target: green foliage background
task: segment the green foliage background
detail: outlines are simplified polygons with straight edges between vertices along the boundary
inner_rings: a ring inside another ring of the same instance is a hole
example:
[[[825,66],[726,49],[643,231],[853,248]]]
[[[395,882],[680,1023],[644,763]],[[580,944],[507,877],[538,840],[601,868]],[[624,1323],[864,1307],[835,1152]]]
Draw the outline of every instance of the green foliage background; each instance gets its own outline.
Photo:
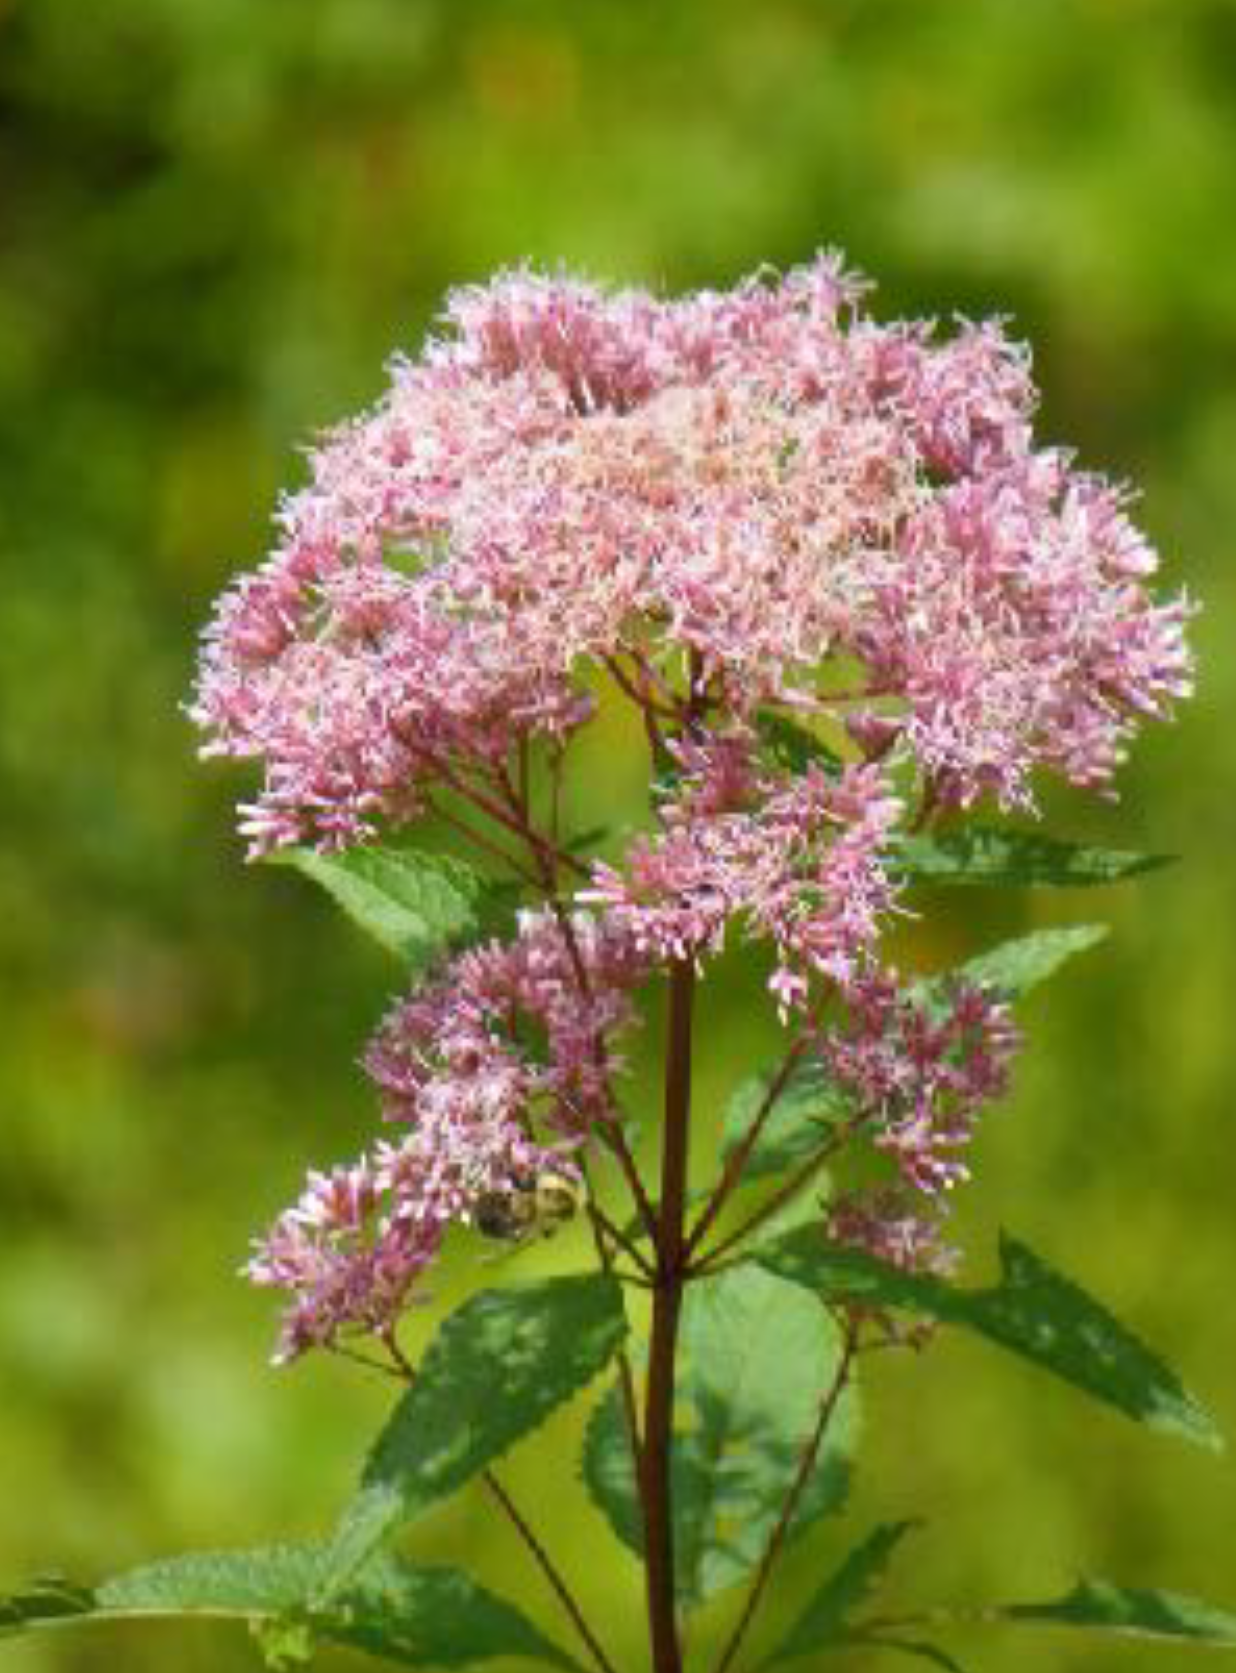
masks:
[[[983,1133],[980,1178],[957,1214],[982,1275],[1001,1221],[1080,1279],[1179,1364],[1230,1434],[1236,1434],[1231,1006],[1236,898],[1231,626],[1236,584],[1236,9],[1230,0],[547,0],[112,0],[0,0],[0,1228],[0,1578],[55,1568],[88,1579],[159,1552],[322,1531],[390,1397],[338,1362],[268,1371],[269,1304],[233,1276],[249,1237],[295,1190],[304,1166],[351,1154],[370,1128],[370,1102],[352,1060],[395,983],[395,971],[290,872],[242,870],[228,810],[242,775],[198,766],[180,704],[209,599],[269,541],[269,512],[311,432],[375,396],[390,349],[415,346],[446,287],[524,258],[672,288],[727,282],[765,260],[783,266],[835,242],[879,281],[878,312],[1006,312],[1035,344],[1047,434],[1145,488],[1142,517],[1164,547],[1169,578],[1200,596],[1201,697],[1136,753],[1116,809],[1056,797],[1050,812],[1064,834],[1185,853],[1186,864],[1120,891],[966,902],[910,938],[937,960],[1034,924],[1105,915],[1117,933],[1036,999],[1016,1097]],[[868,1382],[868,1450],[855,1501],[867,1518],[923,1513],[932,1523],[900,1560],[906,1601],[1053,1595],[1080,1569],[1236,1601],[1232,1468],[1137,1431],[967,1342],[943,1340],[923,1360],[883,1364]],[[210,1629],[107,1630],[0,1647],[5,1671],[252,1667],[249,1647]],[[561,1540],[593,1611],[633,1663],[641,1631],[634,1568],[571,1482]],[[444,1558],[477,1551],[483,1575],[553,1627],[553,1603],[478,1496],[464,1495],[431,1519],[417,1549]],[[975,1665],[1098,1672],[1175,1667],[1160,1648],[1093,1647],[1010,1633],[974,1649]],[[707,990],[703,1119],[770,1031],[742,1006],[733,970]],[[579,810],[619,811],[638,766],[637,742],[613,725]],[[570,1466],[580,1424],[558,1421],[507,1472],[529,1501]],[[787,1595],[801,1600],[839,1532],[824,1531],[786,1566]],[[440,1302],[478,1276],[466,1250]],[[569,1263],[567,1239],[519,1264]]]

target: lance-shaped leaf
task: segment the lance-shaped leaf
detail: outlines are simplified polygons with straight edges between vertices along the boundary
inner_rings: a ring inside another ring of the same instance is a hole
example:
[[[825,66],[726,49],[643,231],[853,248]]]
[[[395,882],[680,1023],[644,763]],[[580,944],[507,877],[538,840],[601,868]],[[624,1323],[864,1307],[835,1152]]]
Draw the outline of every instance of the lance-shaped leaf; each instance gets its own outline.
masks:
[[[918,1622],[909,1617],[896,1629],[873,1622],[869,1628],[856,1616],[886,1569],[891,1553],[914,1523],[906,1522],[878,1526],[822,1585],[783,1640],[759,1664],[760,1670],[778,1662],[864,1645],[891,1648],[953,1670],[958,1665],[940,1648],[904,1636],[917,1624],[1042,1624],[1207,1644],[1236,1646],[1236,1614],[1185,1595],[1163,1590],[1119,1587],[1103,1581],[1081,1580],[1066,1596],[1046,1602],[1002,1605],[976,1609],[932,1609]]]
[[[1156,1589],[1123,1588],[1103,1581],[1082,1580],[1065,1597],[1047,1602],[999,1606],[982,1612],[982,1618],[1098,1629],[1139,1636],[1162,1637],[1213,1644],[1236,1645],[1236,1614],[1184,1595]]]
[[[496,933],[510,924],[514,898],[511,886],[486,880],[466,865],[452,857],[411,850],[364,845],[328,855],[304,848],[281,849],[271,859],[292,867],[322,887],[360,927],[414,971],[422,971],[449,949],[488,933]]]
[[[797,1161],[803,1161],[826,1142],[830,1128],[851,1112],[852,1098],[831,1079],[825,1066],[815,1059],[801,1058],[794,1064],[778,1094],[743,1167],[743,1181],[778,1173]],[[722,1114],[721,1153],[724,1160],[743,1142],[776,1079],[777,1070],[764,1070],[742,1082],[729,1099]]]
[[[1077,925],[1033,932],[1000,944],[966,961],[956,973],[967,980],[996,987],[1011,998],[1019,998],[1054,975],[1067,961],[1104,940],[1109,932],[1107,925]]]
[[[672,1468],[676,1587],[681,1601],[689,1607],[749,1575],[760,1561],[840,1367],[840,1332],[822,1307],[796,1287],[748,1265],[689,1286],[678,1340],[683,1361],[675,1405]],[[643,1528],[621,1404],[616,1389],[602,1402],[589,1425],[584,1454],[584,1481],[619,1538],[638,1555],[643,1552]],[[851,1388],[836,1401],[817,1460],[798,1501],[790,1532],[799,1532],[841,1505],[857,1430],[857,1400]]]
[[[0,1601],[0,1632],[18,1632],[71,1622],[208,1617],[243,1622],[256,1629],[264,1644],[288,1657],[305,1658],[319,1639],[349,1646],[406,1667],[445,1668],[501,1656],[519,1656],[571,1670],[579,1666],[511,1605],[459,1571],[441,1567],[417,1568],[381,1552],[326,1608],[311,1607],[323,1577],[327,1547],[309,1544],[230,1552],[194,1554],[154,1563],[87,1590],[50,1582]]]
[[[1175,856],[1143,854],[1081,845],[1026,831],[974,825],[940,833],[908,835],[901,840],[890,861],[893,870],[910,881],[931,884],[968,885],[1090,887],[1114,883],[1172,864]]]
[[[620,1284],[605,1274],[555,1278],[524,1286],[485,1291],[469,1300],[445,1321],[427,1351],[413,1387],[400,1400],[365,1466],[360,1491],[346,1512],[335,1539],[323,1588],[329,1597],[346,1584],[390,1532],[482,1471],[592,1379],[613,1355],[627,1333]]]
[[[945,1323],[964,1327],[1041,1366],[1049,1372],[1140,1421],[1217,1449],[1222,1443],[1212,1423],[1167,1366],[1099,1304],[1012,1238],[1001,1237],[1001,1283],[988,1289],[962,1289],[934,1276],[908,1273],[857,1250],[829,1245],[817,1232],[800,1230],[753,1250],[753,1258],[769,1270],[801,1284],[822,1297],[885,1309],[906,1309]]]
[[[775,1662],[844,1647],[856,1643],[854,1613],[866,1603],[883,1578],[898,1544],[917,1524],[909,1520],[877,1526],[820,1586],[784,1639],[780,1641],[759,1666],[766,1667]]]

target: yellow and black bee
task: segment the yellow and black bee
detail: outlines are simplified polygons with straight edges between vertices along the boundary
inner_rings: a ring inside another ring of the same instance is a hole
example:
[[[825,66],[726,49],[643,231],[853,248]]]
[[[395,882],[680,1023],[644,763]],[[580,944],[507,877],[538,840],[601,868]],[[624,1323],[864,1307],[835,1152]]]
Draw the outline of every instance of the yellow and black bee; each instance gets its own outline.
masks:
[[[582,1200],[582,1190],[578,1183],[561,1174],[544,1171],[539,1173],[520,1173],[512,1176],[508,1187],[484,1192],[477,1199],[472,1211],[473,1222],[480,1233],[491,1240],[515,1244],[552,1236],[578,1213]]]

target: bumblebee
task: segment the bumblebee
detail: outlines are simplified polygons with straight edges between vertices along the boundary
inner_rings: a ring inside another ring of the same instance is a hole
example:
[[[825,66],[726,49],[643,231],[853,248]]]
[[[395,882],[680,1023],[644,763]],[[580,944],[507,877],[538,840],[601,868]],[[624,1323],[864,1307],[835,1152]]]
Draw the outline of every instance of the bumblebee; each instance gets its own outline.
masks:
[[[547,1171],[536,1174],[524,1173],[512,1175],[508,1188],[486,1191],[479,1196],[472,1210],[473,1222],[480,1233],[491,1240],[515,1244],[552,1236],[579,1211],[582,1199],[581,1187],[569,1177]]]

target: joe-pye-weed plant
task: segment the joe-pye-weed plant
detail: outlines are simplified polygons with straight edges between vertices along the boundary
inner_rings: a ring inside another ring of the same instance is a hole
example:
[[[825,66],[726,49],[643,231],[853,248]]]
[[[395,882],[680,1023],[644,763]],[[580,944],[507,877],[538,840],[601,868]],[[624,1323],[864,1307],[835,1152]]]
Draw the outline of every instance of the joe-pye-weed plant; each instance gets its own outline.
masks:
[[[370,1150],[319,1173],[257,1243],[246,1271],[283,1302],[275,1360],[338,1353],[401,1384],[351,1501],[322,1542],[168,1559],[90,1589],[49,1582],[6,1601],[11,1629],[116,1617],[208,1613],[248,1619],[275,1663],[338,1641],[407,1667],[453,1667],[504,1655],[569,1669],[740,1672],[834,1657],[855,1669],[896,1651],[953,1669],[950,1623],[1028,1623],[1236,1643],[1236,1618],[1178,1595],[1085,1580],[1051,1600],[908,1614],[880,1594],[911,1520],[842,1531],[866,1357],[923,1350],[940,1328],[973,1332],[1131,1418],[1210,1446],[1213,1424],[1163,1363],[1081,1288],[1011,1236],[986,1282],[963,1278],[947,1214],[985,1109],[1004,1092],[1019,1048],[1015,1001],[1100,937],[1101,927],[1054,928],[981,950],[952,970],[897,969],[885,932],[957,886],[1080,888],[1137,876],[1158,862],[1043,833],[1035,798],[1049,777],[1107,796],[1133,734],[1190,692],[1189,603],[1152,592],[1157,557],[1128,515],[1126,493],[1034,438],[1030,357],[998,324],[877,323],[861,282],[828,254],[800,269],[670,301],[522,271],[450,297],[442,335],[394,369],[386,398],[315,448],[309,483],[281,506],[276,552],[218,603],[191,708],[208,752],[260,763],[262,788],[240,812],[251,855],[296,865],[405,963],[406,983],[363,1054],[382,1120]],[[645,1576],[646,1649],[633,1664],[616,1652],[628,1624],[581,1606],[548,1472],[537,1504],[518,1503],[501,1479],[503,1456],[576,1398],[588,1402],[581,1457],[562,1460]],[[400,1555],[399,1536],[426,1511],[474,1481],[528,1549],[561,1613],[557,1638],[464,1572]],[[600,829],[565,818],[576,745],[604,704],[630,705],[647,743],[647,814],[637,828]],[[748,948],[749,1004],[775,1014],[782,1047],[716,1107],[692,1094],[709,1043],[700,992],[725,945]],[[476,1284],[415,1361],[399,1334],[450,1238]],[[782,1550],[809,1538],[818,1554],[819,1586],[788,1629],[760,1630]],[[519,1252],[572,1222],[578,1263],[556,1277],[521,1280]],[[658,1108],[634,1109],[630,1068],[662,1013]]]

